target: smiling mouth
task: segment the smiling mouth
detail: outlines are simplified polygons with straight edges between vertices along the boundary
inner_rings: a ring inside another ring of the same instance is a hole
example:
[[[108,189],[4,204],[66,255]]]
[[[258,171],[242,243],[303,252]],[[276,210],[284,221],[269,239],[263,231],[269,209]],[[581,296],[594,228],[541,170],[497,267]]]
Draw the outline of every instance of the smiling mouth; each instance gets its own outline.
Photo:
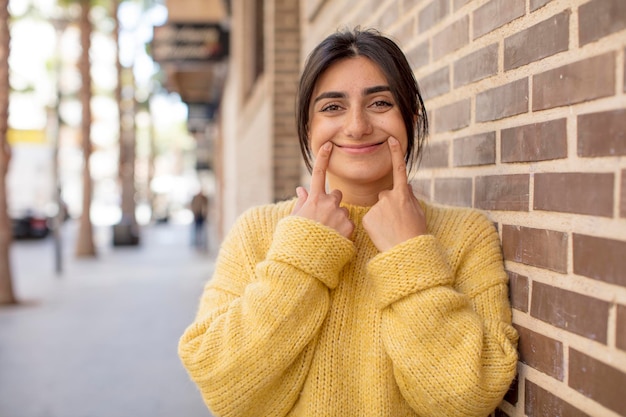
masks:
[[[352,149],[356,150],[369,148],[376,147],[385,143],[388,140],[383,140],[383,141],[376,143],[367,144],[347,145],[343,145],[335,144],[336,147],[347,149]]]

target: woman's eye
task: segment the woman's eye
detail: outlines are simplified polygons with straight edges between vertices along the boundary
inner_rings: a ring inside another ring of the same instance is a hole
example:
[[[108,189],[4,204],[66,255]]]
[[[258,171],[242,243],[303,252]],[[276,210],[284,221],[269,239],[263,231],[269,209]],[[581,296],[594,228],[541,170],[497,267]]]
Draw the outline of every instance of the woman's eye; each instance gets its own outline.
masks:
[[[329,104],[321,108],[322,113],[323,112],[327,112],[336,111],[340,109],[340,107],[336,104]]]
[[[392,107],[393,105],[392,103],[384,100],[376,100],[372,105],[373,107],[382,108]]]

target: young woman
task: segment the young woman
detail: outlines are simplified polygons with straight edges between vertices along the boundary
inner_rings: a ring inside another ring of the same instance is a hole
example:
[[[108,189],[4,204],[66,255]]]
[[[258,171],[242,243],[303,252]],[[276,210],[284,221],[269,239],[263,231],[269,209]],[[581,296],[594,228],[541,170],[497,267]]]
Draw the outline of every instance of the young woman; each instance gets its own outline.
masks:
[[[309,191],[299,186],[296,199],[252,209],[243,214],[222,244],[213,278],[207,283],[195,321],[186,329],[179,343],[179,355],[211,411],[217,416],[395,416],[488,416],[500,402],[516,373],[516,333],[512,326],[505,274],[497,231],[484,215],[472,209],[438,207],[417,200],[408,184],[407,170],[417,158],[427,131],[426,113],[411,68],[396,44],[376,31],[341,31],[326,38],[309,56],[301,78],[296,115],[302,153],[312,174]]]

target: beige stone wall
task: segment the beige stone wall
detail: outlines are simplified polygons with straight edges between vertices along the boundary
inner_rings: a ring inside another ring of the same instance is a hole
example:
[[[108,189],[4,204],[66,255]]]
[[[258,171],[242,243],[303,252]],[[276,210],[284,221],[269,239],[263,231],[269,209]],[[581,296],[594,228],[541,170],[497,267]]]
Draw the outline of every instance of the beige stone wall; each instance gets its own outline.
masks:
[[[414,187],[424,198],[451,205],[469,206],[486,211],[499,228],[510,281],[515,324],[520,334],[520,372],[497,416],[626,416],[626,62],[626,2],[619,0],[414,0],[363,1],[311,0],[301,2],[302,49],[300,62],[317,42],[340,26],[376,27],[396,39],[409,57],[423,92],[431,123],[430,143],[413,181]]]
[[[254,24],[259,19],[254,14],[258,5],[255,0],[233,2],[230,68],[220,112],[220,130],[218,188],[219,219],[218,238],[222,238],[239,215],[248,208],[257,205],[270,203],[293,197],[300,180],[301,161],[297,139],[294,116],[295,97],[299,73],[300,39],[299,12],[298,3],[288,0],[266,0],[259,12],[263,13],[264,61],[264,72],[256,81],[252,81],[251,69],[254,64],[252,57],[256,43],[251,32]]]
[[[264,88],[260,88],[255,97],[248,102],[249,106],[255,107],[239,108],[234,114],[239,117],[227,117],[229,128],[223,129],[223,155],[224,172],[221,185],[222,220],[223,230],[229,229],[238,215],[251,206],[272,202],[272,164],[271,155],[272,151],[271,134],[271,102],[266,99],[266,92]],[[225,101],[230,98],[226,94]]]
[[[238,216],[249,207],[273,201],[272,124],[272,86],[266,73],[260,77],[254,85],[245,85],[250,76],[249,32],[250,26],[247,22],[251,19],[248,2],[233,2],[232,27],[238,30],[231,30],[231,55],[229,61],[229,72],[220,109],[220,119],[218,155],[220,171],[218,175],[218,187],[216,199],[218,222],[217,238],[221,239],[230,228]]]

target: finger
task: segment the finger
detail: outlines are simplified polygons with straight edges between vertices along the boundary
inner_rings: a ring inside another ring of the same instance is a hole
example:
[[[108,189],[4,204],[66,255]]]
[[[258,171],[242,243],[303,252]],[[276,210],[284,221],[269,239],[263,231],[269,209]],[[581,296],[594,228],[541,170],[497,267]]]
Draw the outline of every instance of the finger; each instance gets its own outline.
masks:
[[[335,189],[328,194],[335,197],[337,203],[338,205],[341,201],[343,197],[341,190]]]
[[[352,237],[352,233],[354,232],[354,224],[352,220],[348,220],[342,227],[342,229],[339,233],[343,236],[349,239],[353,238]],[[348,208],[344,210],[348,211]]]
[[[292,211],[292,213],[297,213],[302,207],[306,201],[308,197],[308,194],[306,190],[302,187],[297,187],[296,190],[296,194],[298,198],[294,207]]]
[[[390,150],[392,162],[393,176],[393,189],[404,189],[408,181],[407,173],[406,168],[406,164],[404,158],[404,154],[400,145],[399,141],[393,137],[389,137],[388,143]]]
[[[326,171],[328,167],[331,151],[332,153],[332,143],[327,141],[319,150],[312,170],[311,185],[310,190],[312,194],[324,194],[326,189]]]

